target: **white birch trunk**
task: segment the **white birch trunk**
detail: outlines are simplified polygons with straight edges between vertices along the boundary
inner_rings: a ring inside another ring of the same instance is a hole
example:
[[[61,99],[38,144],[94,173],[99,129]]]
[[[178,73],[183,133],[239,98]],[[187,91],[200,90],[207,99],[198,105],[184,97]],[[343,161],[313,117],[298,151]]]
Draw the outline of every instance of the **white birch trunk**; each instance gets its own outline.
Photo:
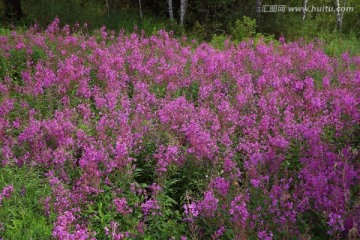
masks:
[[[260,0],[256,0],[256,8],[257,18],[259,19],[261,13],[261,9],[262,1]]]
[[[139,7],[140,17],[142,21],[143,19],[142,7],[142,3],[141,0],[139,0]]]
[[[180,0],[180,26],[183,26],[184,25],[184,21],[186,12],[186,0]]]
[[[303,0],[303,10],[302,17],[302,21],[304,21],[306,17],[307,7],[308,0]]]
[[[339,31],[342,32],[342,29],[344,14],[347,3],[347,1],[345,0],[343,0],[343,5],[342,7],[344,8],[342,12],[341,10],[340,16],[340,20]]]
[[[342,30],[342,22],[340,8],[340,0],[337,0],[335,1],[336,5],[336,26],[338,31],[341,32]]]
[[[174,21],[173,8],[173,1],[172,0],[168,0],[168,7],[170,20],[173,22]]]

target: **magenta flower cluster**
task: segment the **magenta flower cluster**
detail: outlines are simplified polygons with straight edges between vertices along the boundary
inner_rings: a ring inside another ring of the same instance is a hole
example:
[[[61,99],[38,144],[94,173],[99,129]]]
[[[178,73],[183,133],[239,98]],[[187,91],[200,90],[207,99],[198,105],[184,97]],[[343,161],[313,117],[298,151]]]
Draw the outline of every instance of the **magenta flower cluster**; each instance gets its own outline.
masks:
[[[96,239],[89,206],[96,207],[95,200],[107,194],[111,199],[102,209],[112,210],[111,224],[102,227],[113,240],[131,237],[144,238],[151,220],[160,218],[165,205],[161,202],[169,191],[167,181],[177,169],[188,168],[184,173],[203,168],[201,191],[188,196],[188,201],[179,200],[182,224],[197,231],[197,236],[219,238],[224,235],[239,239],[289,239],[297,235],[299,239],[313,227],[304,228],[310,215],[325,220],[328,235],[340,238],[355,230],[360,231],[358,186],[360,182],[359,146],[360,100],[360,57],[344,53],[341,58],[330,57],[323,52],[320,43],[305,44],[300,42],[268,44],[249,41],[237,45],[227,42],[223,50],[218,50],[207,44],[188,43],[186,39],[177,39],[165,31],[148,37],[141,33],[126,35],[122,32],[118,35],[103,28],[90,35],[82,28],[60,27],[58,18],[43,33],[35,27],[22,33],[14,32],[7,36],[0,36],[0,56],[10,62],[16,57],[23,57],[24,62],[0,69],[4,77],[0,82],[0,164],[43,168],[53,193],[44,200],[44,215],[56,214],[53,231],[54,239]],[[179,184],[176,189],[184,196],[190,193]],[[154,181],[140,184],[137,180],[144,178]],[[2,196],[8,196],[11,191],[4,188]]]
[[[1,193],[0,194],[0,207],[1,205],[1,204],[4,198],[10,198],[14,190],[13,186],[11,185],[7,185],[9,186],[4,187]]]

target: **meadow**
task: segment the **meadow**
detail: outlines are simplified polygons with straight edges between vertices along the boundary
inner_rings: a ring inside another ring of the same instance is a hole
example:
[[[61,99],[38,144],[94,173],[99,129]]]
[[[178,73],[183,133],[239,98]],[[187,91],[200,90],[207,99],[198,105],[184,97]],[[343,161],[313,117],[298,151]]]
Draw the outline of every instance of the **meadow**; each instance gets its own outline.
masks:
[[[60,27],[58,18],[43,31],[34,26],[26,30],[1,32],[0,41],[0,239],[267,239],[358,239],[360,230],[360,163],[359,159],[360,137],[360,56],[344,53],[334,56],[326,54],[321,42],[288,42],[283,38],[266,43],[261,38],[237,43],[225,40],[220,47],[183,38],[175,38],[171,33],[161,30],[150,36],[137,29],[132,34],[116,33],[103,27],[90,34],[84,25]]]

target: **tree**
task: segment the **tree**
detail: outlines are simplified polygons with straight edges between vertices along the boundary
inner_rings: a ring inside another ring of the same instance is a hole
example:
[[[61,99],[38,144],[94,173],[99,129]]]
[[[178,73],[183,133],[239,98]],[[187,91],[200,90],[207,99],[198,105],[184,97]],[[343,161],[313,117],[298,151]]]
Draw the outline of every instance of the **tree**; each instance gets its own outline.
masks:
[[[143,1],[139,0],[139,9],[141,21],[143,20],[142,6],[142,2]]]
[[[106,10],[107,8],[107,14],[109,18],[110,15],[110,9],[109,0],[105,0]]]
[[[256,9],[257,19],[259,22],[261,12],[261,8],[262,2],[261,0],[256,0]]]
[[[187,0],[180,0],[180,26],[183,26],[184,24],[184,22],[186,11]]]
[[[303,0],[303,5],[302,20],[304,21],[306,16],[307,8],[307,6],[308,0]]]
[[[20,0],[4,0],[5,10],[5,16],[10,19],[15,19],[19,20],[23,17],[23,13],[21,8],[21,4]]]
[[[337,29],[341,34],[342,30],[343,20],[345,8],[346,8],[347,1],[345,0],[343,0],[343,6],[340,5],[340,0],[336,0],[336,9]]]
[[[173,8],[173,1],[172,0],[168,0],[168,8],[170,20],[173,22],[174,21]]]

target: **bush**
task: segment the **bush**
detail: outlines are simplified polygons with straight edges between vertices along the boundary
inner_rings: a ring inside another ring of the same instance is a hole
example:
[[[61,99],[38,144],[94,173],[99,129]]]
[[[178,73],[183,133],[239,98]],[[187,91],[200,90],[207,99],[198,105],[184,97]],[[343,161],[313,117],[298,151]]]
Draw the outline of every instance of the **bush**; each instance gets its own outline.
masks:
[[[235,26],[231,28],[231,34],[235,41],[241,42],[241,41],[252,38],[255,36],[256,32],[256,26],[257,28],[256,20],[254,19],[252,19],[246,16],[244,16],[242,20],[236,20],[235,22]]]

